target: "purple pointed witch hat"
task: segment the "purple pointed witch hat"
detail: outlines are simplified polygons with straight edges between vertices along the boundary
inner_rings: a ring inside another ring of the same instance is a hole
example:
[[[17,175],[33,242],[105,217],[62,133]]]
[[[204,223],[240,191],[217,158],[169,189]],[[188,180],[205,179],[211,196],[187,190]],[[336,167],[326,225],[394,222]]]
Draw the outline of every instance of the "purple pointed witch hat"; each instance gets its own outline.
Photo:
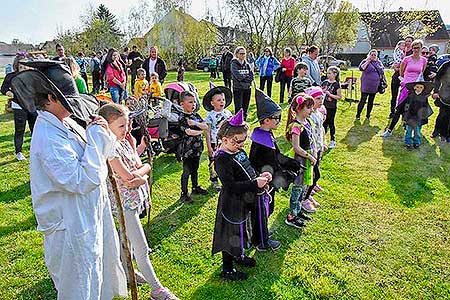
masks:
[[[244,113],[242,107],[235,115],[231,117],[228,121],[230,125],[236,127],[243,126],[246,124],[244,118]]]

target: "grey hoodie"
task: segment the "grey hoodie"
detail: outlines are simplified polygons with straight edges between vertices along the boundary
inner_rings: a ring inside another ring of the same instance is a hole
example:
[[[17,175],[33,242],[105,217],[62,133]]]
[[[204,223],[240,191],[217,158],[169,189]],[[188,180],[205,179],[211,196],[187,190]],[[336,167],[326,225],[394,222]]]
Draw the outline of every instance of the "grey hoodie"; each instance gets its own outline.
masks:
[[[320,72],[320,68],[318,63],[317,60],[313,60],[307,55],[303,57],[302,56],[302,61],[308,65],[308,69],[307,76],[312,82],[319,86],[321,85],[321,79]]]
[[[238,59],[234,58],[231,62],[231,69],[233,84],[233,89],[249,89],[251,86],[252,82],[254,79],[254,73],[251,67],[247,61],[246,62],[245,60],[243,64],[240,63]]]

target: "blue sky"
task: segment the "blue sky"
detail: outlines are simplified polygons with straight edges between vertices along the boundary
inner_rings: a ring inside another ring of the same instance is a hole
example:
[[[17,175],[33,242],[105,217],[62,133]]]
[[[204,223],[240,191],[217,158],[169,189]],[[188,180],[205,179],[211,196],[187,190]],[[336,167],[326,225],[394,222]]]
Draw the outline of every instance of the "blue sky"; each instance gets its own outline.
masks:
[[[22,41],[29,42],[36,44],[44,41],[53,39],[56,35],[58,27],[63,29],[67,29],[75,27],[79,25],[79,17],[88,6],[90,4],[96,6],[103,2],[120,20],[124,20],[130,8],[142,0],[79,0],[75,1],[65,0],[24,0],[20,1],[6,0],[0,0],[1,4],[0,11],[0,19],[3,25],[0,29],[0,41],[10,43],[14,37]],[[391,2],[392,3],[391,9],[396,9],[401,6],[405,9],[439,9],[446,24],[450,24],[450,5],[443,5],[449,0],[396,0]],[[205,13],[205,0],[192,0],[190,14],[199,19],[203,17]],[[350,0],[362,11],[366,11],[367,7],[371,7],[378,1],[372,0]],[[207,3],[217,3],[217,0],[208,0]]]

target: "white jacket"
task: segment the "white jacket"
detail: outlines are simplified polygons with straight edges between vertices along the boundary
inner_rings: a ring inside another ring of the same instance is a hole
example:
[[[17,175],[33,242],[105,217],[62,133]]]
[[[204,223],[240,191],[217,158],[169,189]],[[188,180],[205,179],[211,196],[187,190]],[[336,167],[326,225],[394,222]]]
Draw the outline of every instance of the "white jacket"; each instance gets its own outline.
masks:
[[[52,114],[44,111],[39,113],[34,129],[30,152],[30,179],[33,207],[38,225],[38,230],[44,233],[44,243],[45,261],[58,292],[58,299],[112,299],[114,295],[127,296],[126,280],[119,256],[119,243],[112,216],[106,186],[107,170],[106,161],[112,150],[115,138],[99,125],[90,126],[86,131],[69,118],[64,119],[64,124]]]

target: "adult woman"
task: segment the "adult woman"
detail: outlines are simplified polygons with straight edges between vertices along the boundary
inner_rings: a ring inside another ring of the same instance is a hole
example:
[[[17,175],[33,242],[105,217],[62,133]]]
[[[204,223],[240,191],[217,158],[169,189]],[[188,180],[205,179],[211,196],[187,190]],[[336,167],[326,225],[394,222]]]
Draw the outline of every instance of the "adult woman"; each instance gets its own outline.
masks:
[[[390,124],[385,132],[380,136],[384,137],[388,137],[392,136],[392,132],[395,126],[399,120],[404,110],[404,101],[407,97],[409,93],[405,86],[410,82],[414,82],[423,77],[423,73],[425,70],[427,63],[427,59],[421,55],[421,50],[423,46],[423,40],[415,40],[411,43],[412,51],[412,55],[406,56],[402,61],[399,72],[401,80],[401,88],[396,107],[395,112],[392,119]]]
[[[370,116],[373,106],[375,96],[378,90],[378,87],[380,83],[381,77],[384,76],[384,68],[382,63],[378,58],[378,50],[372,49],[368,54],[366,59],[365,59],[360,63],[359,68],[362,72],[361,81],[361,99],[357,107],[356,120],[360,120],[360,116],[363,109],[367,100],[368,100],[367,110],[366,115],[366,119],[369,120]]]
[[[292,56],[292,50],[289,48],[285,48],[284,51],[284,56],[281,62],[281,66],[283,74],[280,81],[280,103],[284,103],[284,93],[287,86],[289,88],[291,81],[293,77],[293,74],[296,62],[294,58]]]
[[[271,98],[272,88],[273,76],[274,70],[280,66],[280,63],[275,56],[273,56],[272,50],[269,46],[264,49],[264,54],[257,59],[255,63],[259,70],[260,82],[260,90],[264,91],[265,84],[267,81],[267,95]]]
[[[11,106],[13,110],[14,120],[14,135],[15,155],[17,160],[21,161],[26,159],[22,152],[23,140],[27,122],[28,120],[28,125],[32,134],[37,115],[37,111],[32,113],[26,110],[21,108],[16,102],[16,98],[11,89],[11,80],[17,73],[27,69],[24,65],[19,64],[20,61],[26,59],[26,54],[22,53],[18,53],[15,58],[13,64],[13,68],[14,72],[7,74],[2,84],[1,89],[1,93],[13,99],[11,103]]]
[[[246,48],[240,46],[235,49],[235,58],[232,59],[231,64],[231,68],[233,87],[234,105],[236,114],[242,107],[243,109],[245,118],[247,117],[247,113],[249,105],[251,93],[251,85],[254,79],[254,73],[249,64],[246,60]]]
[[[317,61],[317,58],[319,54],[319,49],[318,47],[313,45],[308,48],[305,56],[302,56],[302,61],[307,64],[308,68],[308,70],[307,77],[312,81],[313,85],[320,86],[321,84],[321,69]]]
[[[126,76],[125,72],[123,68],[123,63],[119,53],[115,48],[109,49],[104,63],[101,69],[106,70],[106,76],[110,91],[112,99],[114,103],[118,103],[127,97],[126,84]]]

